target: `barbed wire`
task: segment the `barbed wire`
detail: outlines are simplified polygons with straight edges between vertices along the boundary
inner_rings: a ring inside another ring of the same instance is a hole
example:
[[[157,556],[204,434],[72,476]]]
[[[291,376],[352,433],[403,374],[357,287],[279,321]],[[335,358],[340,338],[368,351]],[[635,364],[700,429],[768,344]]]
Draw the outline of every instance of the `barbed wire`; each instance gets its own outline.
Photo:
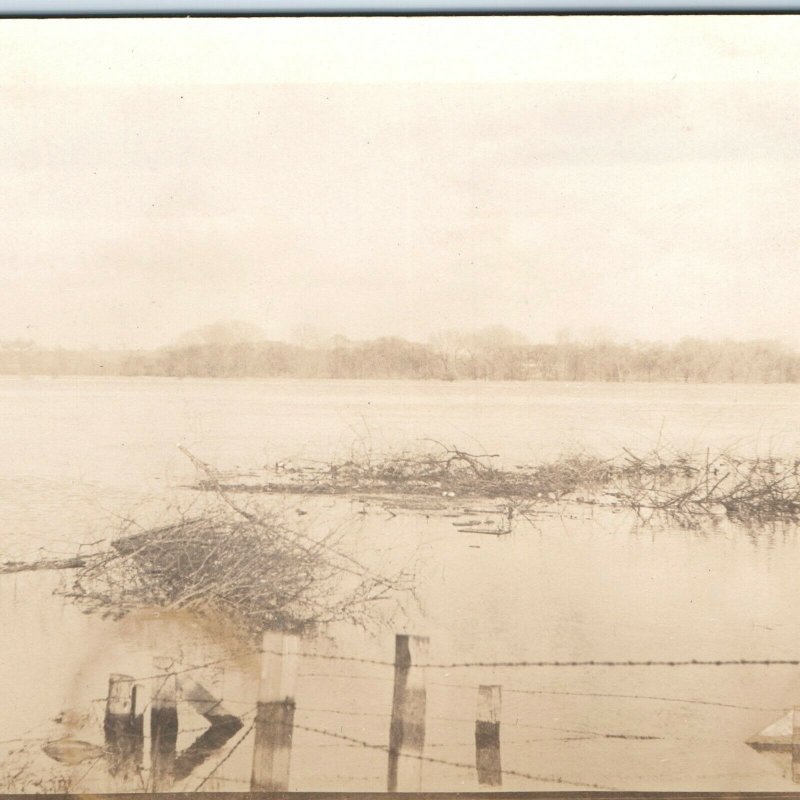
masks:
[[[365,675],[356,675],[344,673],[311,673],[299,672],[297,677],[324,678],[355,680],[368,680],[387,683],[392,683],[395,679],[391,676]],[[474,689],[476,687],[469,687]]]
[[[533,660],[427,662],[411,665],[421,669],[447,670],[469,668],[483,669],[536,668],[609,668],[742,667],[800,666],[800,659],[740,659],[622,660]],[[511,694],[592,697],[678,703],[757,711],[781,711],[785,709],[750,706],[704,699],[604,692],[586,692],[551,689],[531,689],[504,687],[503,691]],[[612,739],[646,741],[663,740],[668,737],[630,733],[607,732],[504,721],[503,728],[531,728],[556,731],[570,735],[559,737],[503,740],[503,745],[511,746],[543,741],[582,741],[596,739]],[[248,648],[227,656],[184,667],[178,661],[159,673],[135,679],[141,681],[157,679],[165,681],[171,676],[176,676],[239,660],[243,657],[270,654],[283,655],[282,651]],[[295,722],[294,728],[334,739],[349,746],[367,748],[386,753],[392,752],[387,745],[370,742],[339,732]],[[543,775],[505,768],[502,775],[540,782],[609,791],[612,787],[571,780],[557,775]],[[301,658],[396,668],[395,662],[360,656],[305,652],[298,654]],[[389,713],[297,706],[297,711],[308,714],[332,714],[355,717],[391,718]],[[232,756],[253,731],[256,724],[255,718],[220,761],[199,783],[194,791],[199,791]],[[474,764],[422,754],[404,753],[401,756],[435,764],[474,771]],[[391,680],[391,677],[298,673],[305,677]],[[464,747],[473,746],[473,741],[428,742],[428,748]],[[474,691],[476,687],[457,683],[432,682],[430,686],[448,687]],[[242,720],[256,712],[257,706],[251,701],[234,701],[250,707],[239,715]],[[432,721],[474,723],[472,718],[428,717]],[[80,780],[84,780],[97,763],[93,762]],[[208,729],[204,727],[184,730],[184,734]],[[107,698],[95,698],[92,702],[102,702]],[[143,710],[153,701],[151,696]]]
[[[492,669],[505,668],[564,668],[587,667],[619,668],[632,667],[705,667],[760,666],[800,666],[800,659],[753,659],[742,658],[738,659],[634,660],[530,660],[506,661],[422,662],[411,666],[421,669],[451,669],[474,668]],[[238,660],[244,656],[261,654],[284,655],[281,651],[273,650],[254,649],[241,651],[235,654],[175,670],[169,670],[135,679],[141,681],[162,678],[167,674],[179,675]],[[307,652],[299,654],[301,658],[356,663],[395,668],[395,662],[391,661],[354,656],[335,655]],[[303,677],[332,677],[372,679],[372,676],[334,675],[316,675],[312,673],[299,673]],[[649,699],[671,699],[654,697]],[[757,710],[773,710],[769,709],[752,709]]]
[[[503,747],[546,741],[585,741],[599,738],[633,740],[661,740],[672,737],[595,731],[585,729],[557,728],[546,726],[518,724],[504,722],[502,727],[530,727],[555,730],[573,734],[572,736],[502,740]],[[295,722],[293,728],[328,737],[344,743],[350,747],[362,747],[386,753],[391,752],[389,747],[335,731]],[[562,776],[537,774],[511,769],[502,769],[502,775],[540,782],[602,790],[609,790],[614,788],[597,784],[570,780]],[[254,719],[227,753],[199,783],[194,791],[199,791],[233,755],[255,728],[256,723]],[[433,764],[474,771],[475,764],[421,754],[403,753],[402,756]],[[666,700],[680,702],[696,702],[704,704],[738,708],[742,707],[693,699],[632,695],[620,695],[600,693],[573,693],[579,695],[620,697],[630,697],[636,699]],[[333,713],[351,716],[370,716],[388,718],[388,714],[299,706],[296,710],[308,713]],[[426,742],[428,748],[463,747],[473,746],[474,741]],[[565,693],[555,690],[539,690],[509,689],[504,691],[527,694],[551,693],[558,694]],[[243,719],[255,713],[258,707],[251,702],[250,707],[239,716]],[[94,761],[79,780],[77,785],[86,778],[99,761]],[[202,668],[208,665],[196,665],[177,672],[185,672]],[[181,731],[187,733],[208,729],[204,727]],[[470,688],[462,684],[448,684],[460,688]],[[449,718],[430,717],[434,719],[453,721]],[[163,678],[172,673],[161,673],[158,677]],[[768,710],[752,707],[743,707],[754,710]],[[466,718],[458,722],[475,722]]]
[[[542,782],[602,790],[613,790],[613,787],[596,784],[570,780],[559,776],[546,776],[507,769],[503,769],[501,774]],[[387,746],[368,742],[347,735],[315,727],[295,724],[293,727],[349,742],[367,748],[389,753],[391,749]],[[425,762],[450,766],[475,771],[475,763],[458,762],[420,754],[402,753],[402,757],[415,759]]]
[[[590,729],[557,727],[524,723],[516,723],[508,721],[502,724],[507,728],[531,728],[539,730],[550,730],[579,735],[583,738],[598,738],[640,740],[656,740],[665,738],[656,735],[595,731]],[[393,714],[386,712],[374,712],[345,710],[304,706],[296,706],[295,711],[307,714],[331,714],[352,717],[368,717],[389,720]],[[473,725],[476,719],[464,717],[460,718],[437,716],[430,716],[426,718],[432,722],[452,722]],[[503,741],[508,744],[512,744],[536,741],[544,741],[544,739],[527,739],[514,741]],[[256,712],[257,707],[252,707],[247,711],[242,713],[239,718],[247,716]],[[441,742],[435,745],[431,744],[427,745],[441,747],[456,743]],[[563,738],[573,739],[575,737],[558,737],[558,739],[552,737],[547,740],[557,740]]]
[[[357,711],[321,708],[316,708],[304,706],[296,706],[296,712],[313,713],[322,713],[349,716],[382,718],[387,719],[391,718],[391,713],[385,712],[377,712]]]
[[[562,690],[531,690],[515,688],[508,688],[504,686],[502,692],[512,694],[572,696],[579,697],[592,697],[618,699],[630,699],[702,705],[743,710],[766,711],[772,711],[776,712],[785,711],[786,707],[768,707],[752,706],[691,698],[681,698],[632,694],[596,692],[578,692]],[[474,689],[474,687],[464,686],[463,688]],[[449,684],[432,684],[445,686]]]
[[[480,662],[426,663],[414,665],[420,668],[437,669],[478,668],[558,667],[646,667],[749,666],[800,666],[800,659],[740,659],[710,660],[693,659],[691,660],[592,660],[560,661],[526,661]]]
[[[589,735],[585,736],[545,737],[511,740],[501,739],[501,746],[512,746],[524,744],[547,742],[562,742],[594,740],[598,737],[594,735]],[[425,742],[425,748],[465,748],[467,747],[474,748],[476,743],[474,738],[466,741]],[[347,742],[341,743],[336,742],[328,744],[307,745],[310,747],[318,748],[337,747],[356,747],[359,745]]]
[[[202,664],[193,665],[179,669],[167,669],[155,674],[137,678],[136,681],[152,680],[162,678],[166,675],[180,675],[229,662],[236,661],[243,656],[254,655],[262,651],[252,650],[245,650],[236,654],[209,661]]]
[[[490,668],[550,667],[685,667],[710,666],[800,666],[800,659],[740,659],[618,660],[539,660],[448,662],[423,662],[411,665],[416,668],[425,669]],[[301,657],[325,660],[360,663],[373,665],[394,667],[396,662],[392,661],[351,656],[311,653],[300,653]],[[279,651],[261,650],[257,652],[278,655],[284,655]]]
[[[783,707],[773,707],[753,706],[692,698],[688,698],[605,692],[587,692],[547,689],[524,689],[502,685],[503,694],[542,695],[548,695],[643,700],[678,703],[679,704],[695,704],[743,710],[764,711],[778,712],[787,710],[789,706]],[[434,681],[426,685],[431,686],[461,689],[467,691],[474,692],[476,688],[475,684],[463,684]]]

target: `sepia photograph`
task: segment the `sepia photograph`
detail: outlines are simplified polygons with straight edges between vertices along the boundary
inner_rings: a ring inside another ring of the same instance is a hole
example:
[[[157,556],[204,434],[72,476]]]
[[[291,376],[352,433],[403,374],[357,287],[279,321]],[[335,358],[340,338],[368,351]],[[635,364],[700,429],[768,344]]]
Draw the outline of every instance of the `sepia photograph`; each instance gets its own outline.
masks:
[[[0,795],[152,793],[393,793],[795,792],[800,789],[800,21],[792,15],[525,16],[4,19],[0,32]]]

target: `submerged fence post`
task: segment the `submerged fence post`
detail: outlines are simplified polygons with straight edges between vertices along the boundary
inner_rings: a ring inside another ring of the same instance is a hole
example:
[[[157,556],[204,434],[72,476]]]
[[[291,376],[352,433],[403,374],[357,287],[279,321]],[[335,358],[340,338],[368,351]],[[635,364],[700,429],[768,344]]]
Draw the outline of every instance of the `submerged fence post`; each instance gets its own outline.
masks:
[[[144,750],[144,739],[145,685],[136,682],[133,686],[131,695],[132,701],[130,729],[131,735],[131,757],[135,771],[139,772],[143,766]]]
[[[422,757],[424,749],[425,730],[426,694],[424,662],[428,659],[429,637],[396,635],[394,690],[390,732],[388,768],[388,791],[421,791],[422,769]]]
[[[108,755],[108,771],[113,778],[119,776],[123,781],[131,778],[141,765],[143,741],[142,715],[136,711],[136,688],[133,677],[120,674],[112,674],[109,678],[109,686],[104,721],[105,742]]]
[[[500,747],[501,686],[496,685],[481,685],[478,690],[477,711],[475,727],[476,757],[476,765],[479,785],[501,786],[502,782]]]
[[[260,683],[257,707],[251,780],[251,791],[284,791],[288,790],[295,704],[294,695],[298,661],[298,637],[281,633],[265,632],[263,636]]]
[[[177,676],[173,673],[166,673],[155,678],[151,706],[151,771],[153,791],[161,791],[173,788],[178,728],[177,701]],[[157,657],[155,661],[156,669],[162,669],[163,659]]]
[[[794,707],[792,714],[792,779],[795,784],[800,783],[800,707]]]

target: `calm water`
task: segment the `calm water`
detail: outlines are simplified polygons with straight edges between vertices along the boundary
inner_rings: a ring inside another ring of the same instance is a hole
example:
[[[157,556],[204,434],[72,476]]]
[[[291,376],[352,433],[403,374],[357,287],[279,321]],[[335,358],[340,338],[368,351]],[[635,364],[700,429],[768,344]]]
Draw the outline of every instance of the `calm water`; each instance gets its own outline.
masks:
[[[288,458],[328,458],[352,451],[416,447],[426,438],[502,455],[508,463],[529,462],[580,449],[613,456],[622,446],[643,450],[658,441],[682,448],[735,447],[742,452],[800,453],[800,386],[726,386],[53,379],[0,379],[0,437],[4,456],[0,470],[0,545],[3,561],[74,552],[80,545],[111,537],[125,518],[154,523],[187,498],[180,486],[195,479],[194,469],[176,447],[179,443],[223,469],[248,468]],[[797,658],[800,653],[800,547],[794,532],[751,534],[729,527],[703,532],[637,529],[625,515],[568,509],[563,517],[546,516],[499,539],[455,532],[450,519],[407,515],[390,519],[377,508],[358,515],[348,502],[324,499],[305,504],[310,527],[344,523],[354,551],[378,566],[419,556],[418,604],[368,632],[339,625],[326,640],[303,642],[304,651],[392,660],[394,632],[429,634],[432,662],[470,661]],[[476,691],[479,684],[503,685],[501,737],[504,770],[564,780],[564,785],[508,773],[503,789],[580,788],[584,784],[631,789],[792,789],[781,765],[747,747],[743,741],[800,701],[799,667],[460,668],[428,670],[428,755],[454,764],[424,763],[423,790],[478,789],[473,764]],[[51,594],[64,575],[36,573],[0,577],[0,664],[4,739],[72,736],[102,744],[100,721],[109,673],[152,674],[153,655],[168,655],[189,666],[226,657],[226,666],[202,670],[202,680],[248,719],[255,699],[257,666],[254,656],[232,657],[239,646],[222,632],[183,618],[149,614],[116,623],[88,615]],[[386,745],[392,689],[392,668],[308,656],[301,660],[291,789],[385,789],[386,754],[348,740]],[[203,790],[247,789],[253,736],[248,737],[202,786]],[[76,791],[109,788],[103,768],[88,761],[71,769]],[[204,721],[183,708],[180,748],[190,745]],[[12,771],[19,743],[0,744],[1,776]],[[181,788],[194,789],[217,765],[218,757],[199,767]],[[55,765],[30,744],[40,775]],[[31,788],[19,781],[3,790]]]

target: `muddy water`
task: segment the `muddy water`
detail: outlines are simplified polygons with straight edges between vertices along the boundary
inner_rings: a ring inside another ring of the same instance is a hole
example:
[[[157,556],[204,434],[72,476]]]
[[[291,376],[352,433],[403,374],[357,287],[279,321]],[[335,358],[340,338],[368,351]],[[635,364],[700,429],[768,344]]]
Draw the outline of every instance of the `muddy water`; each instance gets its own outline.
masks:
[[[383,621],[365,630],[343,625],[302,644],[291,789],[382,790],[385,786],[392,668],[384,664],[353,663],[340,656],[391,662],[396,631],[428,634],[432,663],[512,661],[797,659],[800,654],[800,547],[794,531],[750,533],[729,527],[699,532],[638,529],[626,515],[569,508],[561,515],[546,514],[501,538],[456,532],[449,518],[406,514],[391,519],[378,507],[364,509],[344,501],[318,500],[305,504],[304,523],[316,530],[343,523],[353,550],[376,567],[418,561],[417,602],[386,608]],[[325,458],[356,448],[408,446],[426,437],[503,454],[508,461],[529,461],[579,447],[611,455],[621,446],[643,448],[657,440],[695,449],[734,446],[748,451],[797,453],[800,387],[630,386],[566,385],[3,379],[0,383],[0,440],[4,449],[0,482],[0,544],[4,560],[74,552],[79,545],[109,537],[127,520],[154,523],[188,501],[180,486],[195,474],[175,445],[180,443],[226,470],[295,456]],[[478,789],[474,768],[474,720],[478,684],[502,684],[501,739],[505,789],[579,788],[780,790],[793,787],[780,765],[743,742],[800,700],[800,667],[627,667],[443,667],[428,670],[427,755],[421,785],[428,790]],[[0,676],[3,727],[0,778],[16,774],[24,758],[30,766],[2,790],[36,791],[36,780],[54,773],[68,776],[75,791],[119,789],[99,758],[63,768],[41,753],[41,744],[68,735],[102,746],[102,714],[109,673],[128,673],[153,688],[153,656],[168,656],[179,669],[210,664],[191,673],[243,719],[243,730],[176,788],[247,789],[252,752],[251,724],[259,660],[223,626],[152,611],[117,622],[89,616],[53,592],[68,576],[49,572],[0,577]],[[179,750],[189,747],[207,723],[182,703]]]

